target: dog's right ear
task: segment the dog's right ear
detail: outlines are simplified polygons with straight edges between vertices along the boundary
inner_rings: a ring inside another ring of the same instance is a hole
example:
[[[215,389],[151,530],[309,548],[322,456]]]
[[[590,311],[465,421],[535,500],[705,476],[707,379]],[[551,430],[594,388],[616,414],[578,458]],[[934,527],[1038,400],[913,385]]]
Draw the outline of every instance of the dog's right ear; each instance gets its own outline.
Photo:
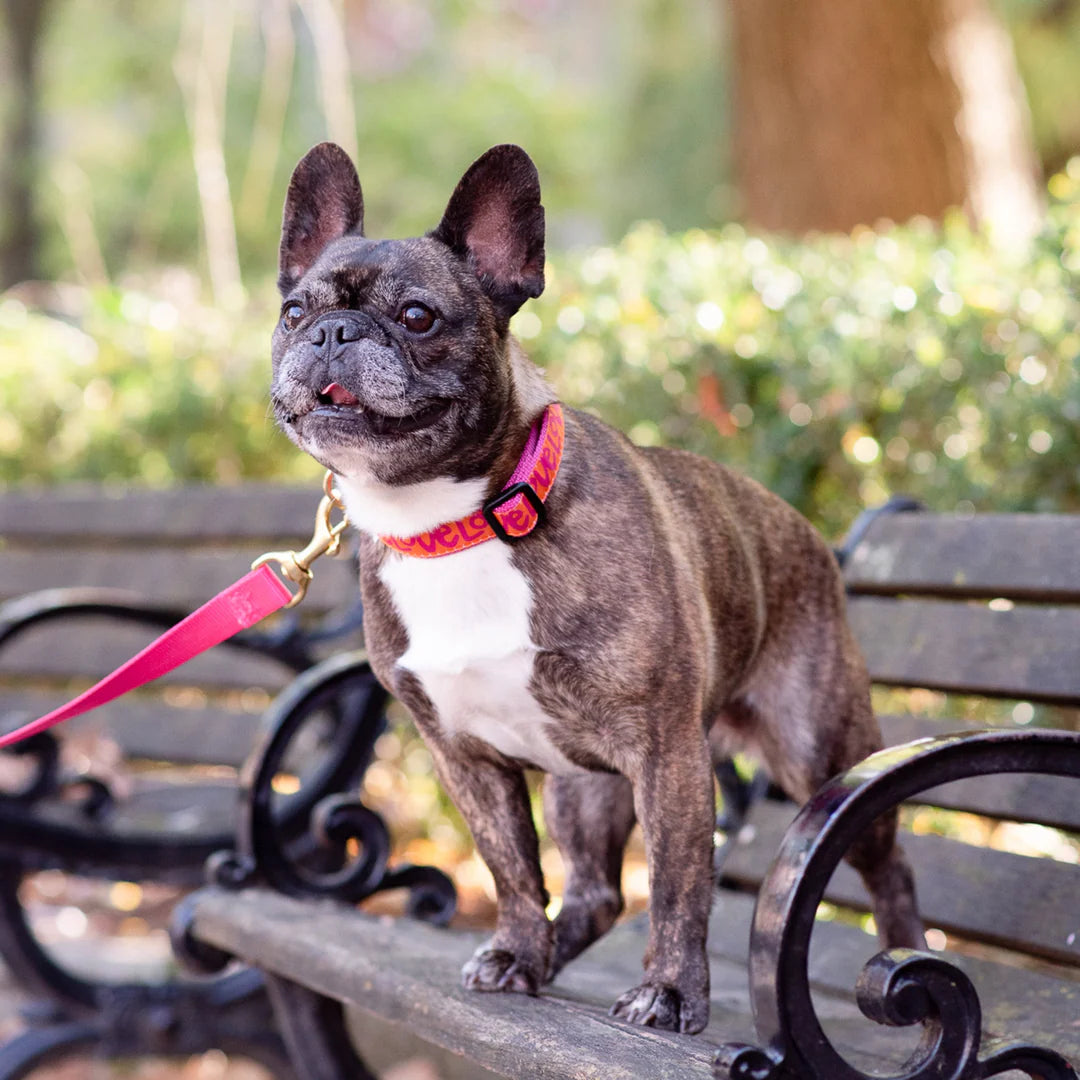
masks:
[[[285,296],[315,261],[330,242],[349,233],[363,234],[363,197],[357,172],[348,155],[334,143],[324,142],[311,149],[300,161],[293,172],[285,202],[279,260],[278,287]]]
[[[440,224],[430,235],[467,260],[496,305],[508,319],[528,298],[539,296],[544,289],[545,221],[537,169],[525,151],[511,143],[493,147],[470,166],[453,193]]]

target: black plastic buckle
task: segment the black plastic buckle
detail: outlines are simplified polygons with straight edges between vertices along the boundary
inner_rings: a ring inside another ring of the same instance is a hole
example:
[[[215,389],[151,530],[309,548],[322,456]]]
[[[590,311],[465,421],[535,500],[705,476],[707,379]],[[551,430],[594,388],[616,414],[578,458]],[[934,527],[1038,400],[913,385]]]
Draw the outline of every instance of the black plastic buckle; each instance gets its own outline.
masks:
[[[537,492],[529,483],[523,481],[501,491],[482,506],[482,515],[500,540],[508,544],[517,542],[527,536],[513,536],[509,534],[495,515],[494,511],[518,495],[523,495],[537,513],[537,522],[534,528],[546,522],[546,512],[544,504]]]

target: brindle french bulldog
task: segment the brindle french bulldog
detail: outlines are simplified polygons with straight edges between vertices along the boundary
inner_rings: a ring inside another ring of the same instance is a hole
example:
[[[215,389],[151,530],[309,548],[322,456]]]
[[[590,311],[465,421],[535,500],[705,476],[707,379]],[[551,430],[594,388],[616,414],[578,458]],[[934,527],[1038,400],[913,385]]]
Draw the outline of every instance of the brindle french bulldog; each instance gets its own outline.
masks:
[[[362,189],[348,155],[331,143],[310,150],[293,173],[285,204],[279,284],[285,302],[273,338],[273,403],[279,424],[294,442],[335,474],[360,537],[367,643],[375,673],[412,713],[441,779],[465,818],[497,885],[498,913],[494,937],[463,968],[468,989],[533,993],[613,924],[623,905],[620,878],[624,846],[635,819],[642,824],[649,862],[651,926],[642,982],[615,1002],[613,1014],[634,1023],[697,1033],[707,1024],[710,989],[705,937],[713,883],[714,756],[739,748],[757,753],[789,795],[803,802],[822,782],[881,746],[865,666],[845,621],[844,597],[833,555],[807,521],[761,486],[711,461],[671,449],[641,448],[588,414],[567,408],[561,457],[549,493],[516,500],[534,528],[522,537],[506,534],[447,554],[435,543],[473,536],[498,513],[505,486],[557,397],[508,331],[509,318],[544,286],[544,217],[536,168],[520,147],[497,145],[468,168],[436,229],[422,237],[387,242],[364,237]],[[923,946],[910,871],[887,818],[867,833],[848,856],[869,887],[881,941],[888,946]],[[545,771],[544,817],[567,865],[565,897],[552,924],[523,772],[529,767]]]

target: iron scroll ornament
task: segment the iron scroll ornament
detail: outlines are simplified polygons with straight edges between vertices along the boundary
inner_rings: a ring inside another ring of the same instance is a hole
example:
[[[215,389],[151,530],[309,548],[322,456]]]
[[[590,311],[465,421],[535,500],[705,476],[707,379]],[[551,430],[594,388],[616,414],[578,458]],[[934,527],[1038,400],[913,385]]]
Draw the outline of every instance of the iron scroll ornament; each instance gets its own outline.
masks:
[[[449,921],[456,907],[456,890],[447,875],[432,867],[405,865],[389,869],[390,837],[383,819],[353,794],[372,758],[375,741],[382,732],[387,694],[374,677],[363,651],[334,655],[296,678],[267,711],[260,737],[240,776],[240,811],[236,850],[219,852],[208,861],[207,874],[213,883],[236,890],[259,881],[290,896],[332,898],[353,904],[377,891],[400,888],[409,889],[408,914],[442,926]],[[311,736],[311,727],[330,722],[317,754],[301,749],[301,757],[315,759],[296,794],[283,798],[274,791],[275,777],[286,770],[287,756]]]
[[[749,968],[751,1000],[760,1046],[732,1043],[722,1046],[715,1060],[715,1075],[722,1080],[870,1080],[836,1052],[821,1026],[811,1000],[808,967],[809,943],[818,906],[832,873],[856,838],[876,817],[918,792],[959,779],[997,773],[1030,773],[1080,778],[1080,734],[1061,730],[963,732],[914,742],[879,752],[825,785],[802,809],[786,833],[759,893],[751,935]],[[1017,1040],[982,1038],[980,1002],[965,973],[933,954],[898,949],[877,954],[861,971],[856,991],[859,1008],[872,1020],[894,1026],[923,1025],[922,1041],[912,1056],[889,1080],[981,1080],[1014,1069],[1043,1080],[1078,1080],[1077,1069],[1056,1051]]]

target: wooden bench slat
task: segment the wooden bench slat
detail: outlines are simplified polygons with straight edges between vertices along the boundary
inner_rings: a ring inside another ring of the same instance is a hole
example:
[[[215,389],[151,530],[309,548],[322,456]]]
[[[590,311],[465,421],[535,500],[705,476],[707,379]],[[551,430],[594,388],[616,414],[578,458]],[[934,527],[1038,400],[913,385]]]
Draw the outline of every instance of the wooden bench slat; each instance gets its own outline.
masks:
[[[385,921],[332,905],[253,890],[232,894],[210,889],[200,891],[194,929],[199,938],[221,946],[259,966],[284,975],[320,992],[408,1026],[418,1037],[484,1063],[498,1073],[547,1080],[604,1076],[605,1080],[639,1080],[644,1066],[652,1077],[683,1080],[712,1078],[710,1046],[703,1040],[681,1040],[646,1028],[628,1029],[609,1018],[598,1008],[515,995],[469,993],[460,988],[460,968],[479,940],[478,935],[458,935],[402,920]],[[747,1016],[738,1031],[751,1034]]]
[[[108,812],[110,831],[163,838],[172,835],[188,835],[203,832],[216,833],[228,828],[237,816],[235,785],[231,780],[199,778],[186,782],[162,782],[151,776],[135,778],[133,793],[120,799],[115,808]],[[59,819],[66,816],[68,808],[43,803],[46,815],[55,810]]]
[[[1054,1046],[1065,1053],[1080,1055],[1080,1029],[1073,1022],[1077,1014],[1076,999],[1080,991],[1080,971],[1049,965],[1042,971],[949,952],[943,955],[972,979],[983,1007],[984,1029],[1032,1039],[1037,1043]],[[812,986],[837,994],[852,996],[859,970],[879,949],[876,938],[853,926],[818,920],[810,942],[809,971]],[[711,912],[709,928],[709,954],[746,965],[755,899],[749,894],[720,890]],[[632,952],[633,933],[642,938],[645,932],[644,917],[639,917],[640,926],[632,931],[629,925],[617,927],[589,951],[605,950],[604,956]]]
[[[87,618],[71,618],[54,624],[33,627],[0,650],[0,676],[20,680],[59,680],[74,678],[96,681],[136,654],[157,635],[153,632]],[[277,691],[290,680],[291,674],[282,664],[268,658],[226,647],[220,647],[195,658],[156,682],[161,685],[186,685],[211,689],[260,687]]]
[[[852,597],[848,606],[850,622],[866,658],[873,681],[890,686],[916,686],[965,694],[977,694],[1064,704],[1080,704],[1080,608],[1047,608],[1019,605],[1009,610],[992,610],[984,604],[954,604],[922,599],[890,599],[875,597]]]
[[[1080,787],[1071,778],[1022,774],[999,774],[992,778],[978,777],[957,781],[919,794],[912,802],[974,813],[997,818],[1038,824],[1080,832]],[[879,717],[886,744],[892,746],[918,739],[972,729],[972,723],[950,719],[935,719],[905,715],[884,715]]]
[[[568,992],[578,999],[595,1000],[600,1004],[613,999],[640,980],[648,930],[646,915],[616,927],[560,973],[552,989],[552,993]],[[732,1013],[740,1019],[750,1005],[745,979],[746,948],[725,951],[712,945],[718,930],[729,937],[732,923],[745,942],[749,940],[752,906],[741,911],[733,911],[727,899],[750,899],[726,890],[719,894],[710,917],[710,997],[713,1014],[702,1038],[721,1043],[732,1038]],[[917,1047],[918,1035],[912,1030],[871,1028],[852,1012],[854,979],[839,987],[816,981],[818,1014],[823,1027],[840,1052],[851,1060],[881,1066],[886,1059],[900,1063]],[[852,939],[857,949],[865,950],[871,939]],[[650,1076],[647,1062],[642,1060],[642,1077]],[[737,973],[734,982],[728,973],[732,970]]]
[[[251,751],[260,721],[259,715],[211,706],[183,708],[172,707],[158,696],[127,695],[105,707],[67,722],[62,730],[66,733],[81,731],[100,732],[121,745],[127,758],[166,761],[178,764],[208,764],[240,767]],[[21,714],[28,720],[44,715],[65,702],[70,696],[53,691],[5,689],[0,700],[0,716]]]
[[[194,886],[206,879],[202,864],[215,850],[227,847],[235,832],[238,809],[234,782],[202,779],[188,784],[161,782],[139,778],[135,793],[104,812],[98,819],[87,819],[76,804],[47,799],[35,805],[33,815],[21,816],[5,812],[4,828],[0,829],[0,855],[16,860],[22,868],[59,869],[100,879],[105,872],[126,880],[148,880]]]
[[[24,549],[0,550],[0,600],[20,597],[30,592],[61,587],[124,589],[141,597],[189,610],[233,583],[250,569],[252,561],[267,550],[267,546],[251,546],[240,549],[102,549],[73,544],[69,547],[36,550]],[[304,613],[321,612],[342,606],[345,597],[359,593],[356,575],[350,558],[323,558],[314,569],[314,580],[304,604]],[[283,550],[283,540],[273,544],[274,550]]]
[[[844,576],[850,590],[857,593],[926,594],[945,596],[994,597],[1061,602],[1080,602],[1080,562],[1077,558],[1077,523],[1075,515],[1037,514],[980,514],[973,517],[919,513],[886,515],[876,520],[850,555]]]
[[[973,939],[1027,951],[1080,968],[1080,868],[1073,865],[988,849],[981,849],[939,836],[903,834],[902,841],[914,870],[920,910],[927,924]],[[796,810],[789,804],[764,800],[752,812],[753,842],[736,844],[724,866],[724,874],[745,887],[757,889]],[[843,863],[826,889],[826,898],[840,905],[868,909],[867,895],[856,873]]]
[[[194,928],[197,936],[327,995],[408,1027],[419,1038],[474,1060],[501,1075],[539,1080],[574,1080],[711,1077],[713,1047],[722,1041],[746,1039],[753,1032],[743,965],[717,959],[711,963],[712,1019],[703,1036],[692,1039],[620,1023],[605,1015],[613,999],[641,978],[640,965],[626,961],[645,946],[643,936],[614,963],[591,950],[569,966],[539,998],[462,991],[459,968],[485,935],[442,930],[402,920],[381,920],[331,904],[297,900],[260,890],[246,890],[236,895],[209,888],[198,893]],[[869,1028],[848,996],[829,995],[822,1006],[837,1044],[852,1052],[858,1047],[871,1058],[887,1052],[898,1061],[912,1042],[912,1032]]]
[[[249,484],[234,488],[190,487],[169,490],[76,488],[8,492],[0,495],[0,537],[44,545],[70,540],[115,544],[146,542],[177,544],[248,539],[257,540],[290,536],[305,539],[310,536],[316,508],[321,497],[317,482],[304,488]]]
[[[567,967],[539,999],[463,992],[459,979],[460,966],[485,935],[437,929],[403,920],[382,920],[332,904],[297,900],[256,889],[233,894],[211,889],[198,893],[194,922],[197,936],[364,1011],[407,1026],[414,1036],[481,1063],[501,1075],[535,1078],[706,1077],[713,1044],[746,1038],[752,1027],[745,978],[746,951],[753,901],[749,896],[721,892],[710,919],[712,1021],[701,1037],[692,1039],[616,1023],[604,1014],[612,999],[639,979],[646,934],[643,917],[623,923]],[[851,927],[818,923],[811,949],[811,974],[822,1025],[839,1050],[859,1065],[902,1060],[917,1039],[916,1030],[875,1027],[860,1016],[853,1001],[854,974],[877,949],[873,939]],[[974,979],[982,997],[987,1028],[1015,1032],[1048,1042],[1067,1053],[1080,1049],[1080,1031],[1070,1026],[1075,1014],[1073,993],[1080,983],[1063,983],[1048,975],[950,955]]]

